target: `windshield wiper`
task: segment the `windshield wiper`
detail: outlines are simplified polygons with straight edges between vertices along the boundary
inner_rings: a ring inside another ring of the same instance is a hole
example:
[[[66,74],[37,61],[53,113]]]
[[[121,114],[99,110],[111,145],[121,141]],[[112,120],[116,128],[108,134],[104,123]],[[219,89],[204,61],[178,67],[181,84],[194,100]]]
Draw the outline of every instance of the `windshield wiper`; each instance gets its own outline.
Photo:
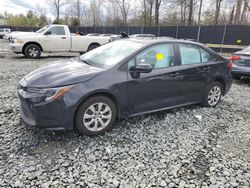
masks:
[[[89,66],[93,66],[94,65],[88,62],[89,61],[84,60],[79,57],[80,60],[86,64],[91,65]]]

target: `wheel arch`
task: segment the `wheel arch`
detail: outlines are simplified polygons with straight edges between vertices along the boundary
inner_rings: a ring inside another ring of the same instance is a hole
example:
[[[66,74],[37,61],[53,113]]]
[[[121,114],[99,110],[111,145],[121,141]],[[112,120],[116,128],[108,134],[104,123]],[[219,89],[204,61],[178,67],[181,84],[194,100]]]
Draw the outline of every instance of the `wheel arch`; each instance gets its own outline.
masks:
[[[104,96],[108,98],[114,102],[115,106],[117,111],[116,118],[120,118],[121,117],[121,113],[120,106],[119,102],[116,96],[113,94],[105,90],[106,91],[99,91],[93,92],[87,95],[80,99],[78,103],[77,104],[76,108],[74,112],[73,121],[74,129],[75,127],[75,118],[78,110],[83,103],[89,99],[96,96]]]
[[[43,51],[43,49],[41,45],[37,42],[32,41],[30,42],[25,43],[22,49],[22,53],[24,53],[25,48],[29,45],[32,44],[36,44],[34,45],[40,46],[38,47],[42,50],[40,51]]]
[[[221,89],[223,89],[222,94],[223,95],[225,95],[226,85],[226,83],[224,79],[220,77],[218,77],[212,81],[213,82],[218,82],[223,85],[222,86],[223,88]],[[211,83],[211,82],[210,82],[210,83]]]
[[[91,43],[90,43],[88,47],[88,52],[89,50],[91,45],[96,45],[100,46],[102,45],[97,42],[93,42]]]

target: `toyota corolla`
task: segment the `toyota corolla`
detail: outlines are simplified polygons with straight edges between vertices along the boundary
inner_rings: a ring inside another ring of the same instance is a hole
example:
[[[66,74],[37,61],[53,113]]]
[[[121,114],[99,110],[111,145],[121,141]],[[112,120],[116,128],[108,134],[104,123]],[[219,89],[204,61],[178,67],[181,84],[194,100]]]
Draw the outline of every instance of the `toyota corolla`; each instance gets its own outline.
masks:
[[[207,107],[215,107],[219,102],[222,96],[228,92],[231,86],[232,82],[230,69],[232,65],[229,61],[220,56],[202,44],[190,41],[155,38],[146,40],[132,39],[121,40],[106,44],[83,55],[78,58],[68,59],[56,61],[42,66],[36,70],[30,73],[21,80],[18,87],[18,92],[20,100],[20,108],[21,118],[29,125],[45,128],[56,129],[65,129],[67,130],[76,129],[80,132],[87,135],[96,135],[104,132],[112,128],[116,119],[123,118],[194,104],[202,104]]]

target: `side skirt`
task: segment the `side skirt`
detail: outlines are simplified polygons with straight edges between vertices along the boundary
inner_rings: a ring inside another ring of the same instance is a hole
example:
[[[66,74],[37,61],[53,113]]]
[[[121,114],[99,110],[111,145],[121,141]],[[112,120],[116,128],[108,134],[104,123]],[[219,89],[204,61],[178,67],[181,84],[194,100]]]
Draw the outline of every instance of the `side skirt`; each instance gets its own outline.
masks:
[[[180,107],[187,106],[195,104],[200,104],[197,102],[188,102],[190,103],[186,103],[179,105],[172,106],[158,109],[153,110],[149,111],[142,112],[129,115],[128,117],[132,117],[140,115],[148,114],[156,112],[161,111],[172,109]]]

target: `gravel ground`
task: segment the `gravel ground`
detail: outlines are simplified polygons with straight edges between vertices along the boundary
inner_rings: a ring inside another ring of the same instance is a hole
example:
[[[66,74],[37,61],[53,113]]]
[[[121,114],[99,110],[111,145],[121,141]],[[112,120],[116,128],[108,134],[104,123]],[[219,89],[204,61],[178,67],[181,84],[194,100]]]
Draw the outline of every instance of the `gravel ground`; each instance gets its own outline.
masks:
[[[88,137],[80,135],[72,131],[49,131],[30,127],[20,123],[18,101],[16,90],[17,83],[24,75],[45,63],[65,57],[59,55],[53,58],[46,56],[39,60],[31,60],[12,54],[0,52],[0,160],[0,187],[114,187],[126,188],[141,187],[239,187],[247,188],[250,186],[250,79],[244,79],[234,83],[228,95],[224,97],[217,108],[204,108],[198,105],[166,111],[119,121],[112,130],[103,135],[95,137]],[[0,46],[5,48],[7,43],[0,42]]]

